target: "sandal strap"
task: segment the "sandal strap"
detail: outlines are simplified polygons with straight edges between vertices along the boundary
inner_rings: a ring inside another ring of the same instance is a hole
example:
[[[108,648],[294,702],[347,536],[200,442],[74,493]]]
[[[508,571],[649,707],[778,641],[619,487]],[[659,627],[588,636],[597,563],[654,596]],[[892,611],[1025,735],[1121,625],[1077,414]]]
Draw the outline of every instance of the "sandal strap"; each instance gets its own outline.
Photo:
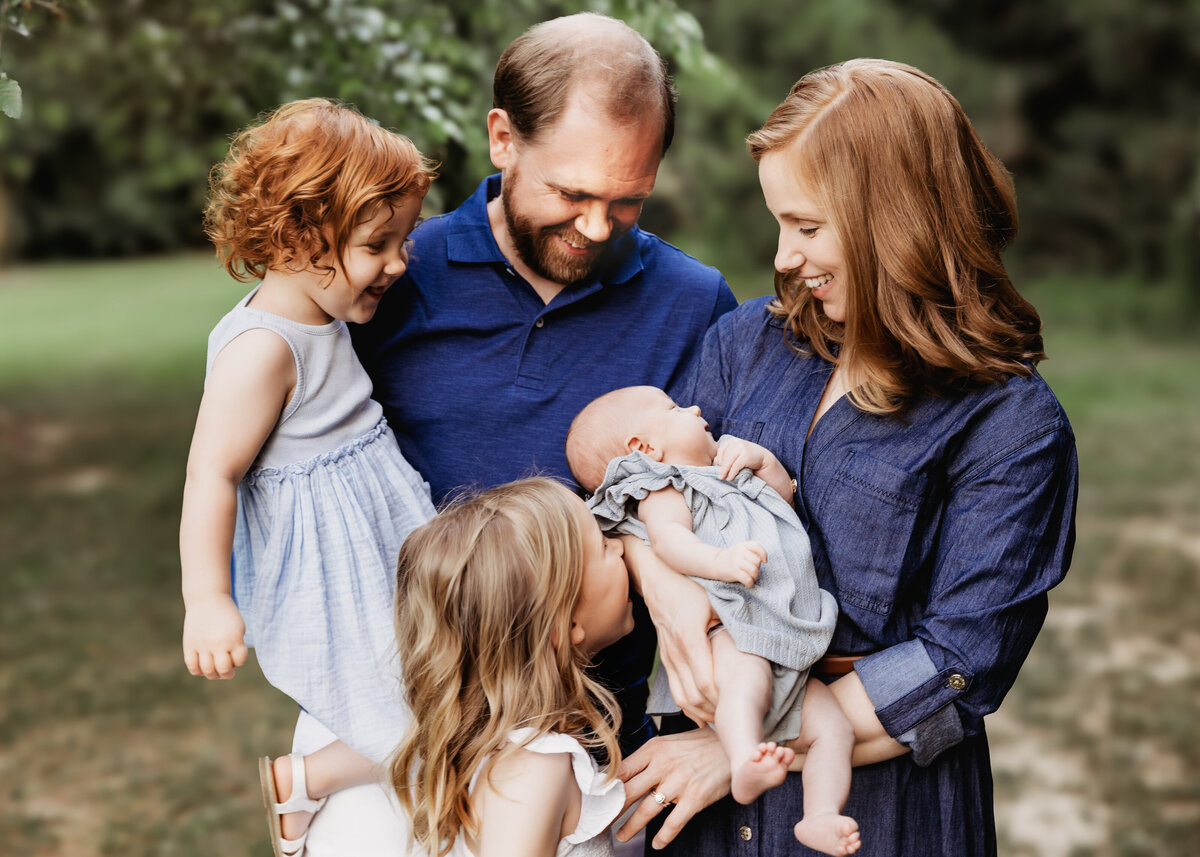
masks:
[[[307,789],[304,756],[299,753],[292,753],[287,757],[291,760],[292,776],[292,786],[291,795],[287,801],[274,803],[275,812],[281,815],[293,812],[305,812],[314,813],[323,807],[327,799],[325,797],[315,800],[309,797]],[[303,839],[294,840],[297,845],[297,851],[303,844]],[[286,843],[291,844],[286,840],[282,840]]]
[[[306,831],[294,840],[285,839],[281,834],[279,838],[280,852],[287,857],[293,857],[301,852],[307,839],[308,832]]]

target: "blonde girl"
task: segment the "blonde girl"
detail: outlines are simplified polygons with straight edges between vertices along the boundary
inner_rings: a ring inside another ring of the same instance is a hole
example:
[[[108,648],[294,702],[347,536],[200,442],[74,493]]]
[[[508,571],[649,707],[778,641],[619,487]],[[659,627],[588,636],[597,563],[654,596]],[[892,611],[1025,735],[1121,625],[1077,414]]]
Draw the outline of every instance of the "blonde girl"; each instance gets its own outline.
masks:
[[[613,696],[585,674],[591,655],[628,633],[634,624],[621,543],[604,537],[583,502],[558,482],[537,478],[510,483],[454,505],[411,534],[401,550],[398,572],[396,634],[414,726],[391,761],[392,778],[401,803],[412,822],[415,841],[427,854],[481,857],[609,854],[611,845],[603,832],[623,808],[623,787],[613,776],[620,758],[615,734],[617,710]],[[609,761],[599,770],[587,751],[594,750]]]
[[[318,796],[383,776],[378,763],[392,750],[407,721],[396,690],[391,612],[395,558],[405,534],[434,514],[426,484],[403,458],[351,347],[347,323],[370,321],[382,296],[407,268],[407,242],[434,174],[409,139],[380,128],[353,110],[320,98],[288,103],[234,139],[228,156],[213,172],[205,227],[229,273],[242,282],[260,281],[210,334],[206,381],[187,465],[180,536],[184,619],[183,648],[188,671],[212,679],[232,677],[253,645],[264,676],[347,744],[334,744],[305,763],[297,756],[259,763],[275,854],[299,853]]]

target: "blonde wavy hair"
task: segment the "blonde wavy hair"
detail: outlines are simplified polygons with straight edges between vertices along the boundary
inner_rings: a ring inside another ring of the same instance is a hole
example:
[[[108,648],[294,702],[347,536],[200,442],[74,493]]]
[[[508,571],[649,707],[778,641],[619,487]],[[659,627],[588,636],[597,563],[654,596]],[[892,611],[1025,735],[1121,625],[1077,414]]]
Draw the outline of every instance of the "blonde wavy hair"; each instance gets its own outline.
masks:
[[[380,127],[351,108],[327,99],[312,98],[286,103],[234,137],[227,157],[211,170],[209,198],[204,213],[204,227],[226,269],[237,281],[250,282],[262,278],[268,270],[301,270],[312,268],[332,275],[336,269],[324,259],[343,260],[354,226],[373,215],[380,204],[394,205],[411,194],[423,198],[437,172],[407,137]]]
[[[1034,373],[1032,367],[1044,357],[1039,314],[1013,287],[1000,255],[1017,234],[1018,219],[1013,181],[1002,163],[986,148],[955,98],[937,80],[909,65],[878,59],[857,59],[812,72],[799,80],[759,130],[747,137],[753,159],[778,151],[788,158],[798,182],[822,210],[840,239],[848,282],[845,324],[830,321],[798,276],[777,273],[771,311],[786,324],[806,352],[809,348],[826,360],[844,365],[852,384],[851,399],[861,410],[879,414],[899,413],[918,396],[955,393]]]
[[[400,552],[396,601],[396,632],[406,696],[415,723],[390,761],[391,780],[403,808],[412,819],[414,839],[432,856],[447,853],[461,828],[473,837],[480,834],[468,797],[471,779],[489,757],[500,758],[516,750],[507,740],[512,730],[529,726],[539,735],[556,731],[572,735],[589,748],[603,750],[611,774],[620,760],[616,734],[619,716],[614,697],[586,674],[587,657],[569,643],[572,614],[582,589],[583,545],[578,499],[566,487],[550,479],[534,478],[514,482],[453,504],[408,536]]]

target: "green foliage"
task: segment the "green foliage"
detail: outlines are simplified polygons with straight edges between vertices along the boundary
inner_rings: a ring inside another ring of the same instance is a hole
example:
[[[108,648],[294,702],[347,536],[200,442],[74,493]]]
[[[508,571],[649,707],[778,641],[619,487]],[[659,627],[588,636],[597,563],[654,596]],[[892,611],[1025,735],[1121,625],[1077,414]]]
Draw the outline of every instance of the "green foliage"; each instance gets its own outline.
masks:
[[[17,81],[4,77],[0,79],[0,112],[14,119],[20,119],[22,112],[22,103],[21,90]]]
[[[1200,110],[1194,83],[1200,75],[1200,0],[1068,0],[1055,4],[985,0],[966,5],[948,0],[843,0],[797,6],[788,0],[734,3],[712,0],[630,0],[109,0],[101,5],[69,0],[0,0],[0,27],[37,28],[32,37],[4,42],[0,111],[14,111],[18,79],[25,104],[21,119],[0,121],[0,225],[9,209],[8,255],[26,257],[129,254],[203,243],[199,224],[208,168],[223,155],[229,136],[264,111],[292,98],[321,95],[345,99],[385,126],[405,132],[442,167],[428,204],[435,211],[455,206],[489,170],[484,126],[494,62],[509,40],[538,20],[588,9],[625,19],[660,48],[675,74],[681,95],[676,138],[642,222],[687,249],[706,247],[705,260],[731,270],[769,270],[775,230],[762,205],[754,168],[742,144],[803,72],[856,56],[880,56],[913,63],[945,82],[1016,178],[1024,223],[1009,261],[1027,270],[1132,271],[1148,282],[1173,277],[1190,282],[1192,318],[1200,309]]]
[[[491,77],[498,54],[515,35],[543,18],[584,9],[584,4],[427,2],[405,0],[208,0],[204,3],[113,0],[45,30],[36,47],[14,52],[32,105],[20,125],[0,126],[0,195],[6,186],[15,209],[10,240],[16,253],[30,257],[137,253],[203,242],[200,223],[208,169],[223,155],[230,135],[260,114],[287,100],[318,95],[345,100],[385,126],[403,131],[443,167],[428,204],[437,211],[456,205],[489,170],[484,119],[491,102]],[[589,7],[620,16],[645,29],[683,69],[711,67],[695,20],[669,0],[598,0]]]

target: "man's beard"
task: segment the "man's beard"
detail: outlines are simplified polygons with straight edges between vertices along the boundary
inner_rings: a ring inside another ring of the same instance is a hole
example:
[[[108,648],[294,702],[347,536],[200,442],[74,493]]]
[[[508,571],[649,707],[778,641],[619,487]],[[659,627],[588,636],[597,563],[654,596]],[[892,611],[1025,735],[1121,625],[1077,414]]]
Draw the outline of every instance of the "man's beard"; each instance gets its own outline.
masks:
[[[607,260],[612,244],[619,235],[615,227],[605,242],[593,242],[584,237],[568,223],[547,227],[534,226],[532,220],[517,213],[510,190],[517,184],[515,171],[511,171],[502,184],[501,193],[505,220],[510,239],[522,262],[538,276],[553,282],[568,286],[591,279]],[[594,248],[585,256],[570,255],[558,244],[563,238],[578,247]]]

